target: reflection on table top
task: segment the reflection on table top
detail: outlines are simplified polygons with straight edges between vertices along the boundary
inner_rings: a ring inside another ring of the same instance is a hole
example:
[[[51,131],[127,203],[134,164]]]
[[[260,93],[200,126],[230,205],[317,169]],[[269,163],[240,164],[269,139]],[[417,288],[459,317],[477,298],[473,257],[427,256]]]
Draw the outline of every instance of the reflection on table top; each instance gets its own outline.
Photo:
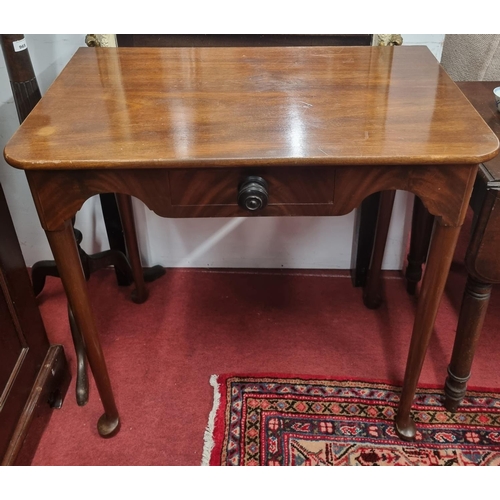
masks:
[[[478,163],[494,157],[498,147],[498,140],[426,47],[239,47],[231,48],[80,48],[5,148],[6,161],[17,167],[28,169],[179,167],[334,165]]]

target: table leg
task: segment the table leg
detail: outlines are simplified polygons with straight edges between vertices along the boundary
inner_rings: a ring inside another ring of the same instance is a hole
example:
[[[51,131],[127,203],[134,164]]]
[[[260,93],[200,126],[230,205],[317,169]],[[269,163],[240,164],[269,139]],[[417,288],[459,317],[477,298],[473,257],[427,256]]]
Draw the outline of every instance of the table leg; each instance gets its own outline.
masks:
[[[460,229],[460,227],[453,227],[445,226],[437,221],[432,241],[417,308],[400,401],[395,421],[396,429],[399,436],[404,440],[410,441],[415,439],[416,428],[410,414],[418,381],[433,328],[439,305],[447,279]]]
[[[453,350],[452,356],[445,385],[445,407],[452,412],[456,412],[466,392],[466,384],[470,376],[470,372],[477,343],[480,336],[492,289],[492,284],[484,283],[475,279],[469,274],[464,293]]]
[[[136,288],[132,295],[132,300],[136,303],[142,303],[146,301],[148,297],[148,291],[145,284],[143,272],[137,240],[137,236],[133,212],[132,201],[131,196],[117,193],[116,196],[122,222],[127,250],[128,256],[130,263]]]
[[[79,329],[84,339],[88,359],[105,412],[100,418],[98,424],[99,434],[104,437],[109,437],[118,431],[120,422],[103,353],[91,309],[87,292],[87,287],[77,248],[71,221],[67,220],[64,225],[64,229],[57,231],[46,231],[47,237],[49,241],[70,306]]]
[[[382,265],[392,213],[396,191],[392,190],[390,191],[385,191],[381,193],[380,204],[378,215],[373,253],[367,279],[366,285],[363,291],[363,300],[366,307],[372,309],[378,308],[382,304],[381,289],[381,275]]]

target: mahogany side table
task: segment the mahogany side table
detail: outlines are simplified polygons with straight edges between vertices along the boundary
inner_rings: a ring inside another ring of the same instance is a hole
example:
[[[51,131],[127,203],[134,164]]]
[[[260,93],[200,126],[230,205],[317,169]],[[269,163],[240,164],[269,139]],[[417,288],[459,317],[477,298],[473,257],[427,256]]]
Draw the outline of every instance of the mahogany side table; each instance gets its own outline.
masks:
[[[233,47],[229,48],[83,48],[78,51],[5,148],[4,154],[8,164],[25,170],[42,225],[45,230],[77,322],[85,340],[89,361],[105,411],[97,425],[101,436],[110,436],[119,428],[119,416],[91,309],[70,221],[88,197],[105,192],[116,192],[127,236],[126,241],[137,287],[143,291],[144,285],[129,196],[140,198],[152,211],[163,217],[328,216],[349,214],[370,193],[400,189],[416,193],[437,221],[417,309],[399,407],[394,424],[401,439],[413,440],[417,431],[411,417],[411,406],[460,228],[464,219],[478,164],[494,157],[498,151],[498,139],[425,47]]]

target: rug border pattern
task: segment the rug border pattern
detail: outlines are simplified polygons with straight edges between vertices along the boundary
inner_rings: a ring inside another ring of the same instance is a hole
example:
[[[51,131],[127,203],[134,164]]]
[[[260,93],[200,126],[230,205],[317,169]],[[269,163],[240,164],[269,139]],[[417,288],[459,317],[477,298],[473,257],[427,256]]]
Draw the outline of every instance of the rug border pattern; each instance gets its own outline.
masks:
[[[396,408],[399,400],[400,385],[380,380],[363,380],[352,378],[307,376],[289,376],[281,374],[225,374],[213,376],[217,383],[220,393],[220,403],[215,412],[214,425],[211,431],[212,448],[207,456],[205,448],[203,465],[226,465],[228,446],[233,444],[239,433],[237,423],[241,416],[243,408],[236,409],[236,414],[232,414],[232,403],[234,399],[242,396],[241,391],[237,391],[232,384],[246,383],[244,396],[250,397],[253,390],[258,396],[260,384],[281,384],[291,386],[296,385],[300,386],[305,384],[330,387],[340,383],[344,384],[344,391],[363,390],[362,399],[379,399],[383,396],[389,395],[389,400],[382,398],[381,403]],[[500,414],[500,400],[489,397],[495,390],[483,388],[471,388],[468,392],[463,406],[462,413],[455,414],[458,421],[447,424],[441,423],[441,429],[446,427],[453,428],[454,423],[464,428],[464,424],[460,420],[460,415],[472,413],[479,404],[490,406],[489,411]],[[436,390],[442,390],[440,386],[428,384],[420,384],[414,406],[417,411],[416,421],[418,421],[418,411],[423,412],[428,411],[441,404],[436,395]],[[419,428],[433,427],[433,423],[419,422]],[[294,394],[292,390],[285,388],[290,395]],[[377,392],[374,385],[383,390]],[[295,391],[295,395],[300,396],[300,392]],[[470,426],[471,430],[475,428],[474,424]],[[225,425],[232,420],[232,425]],[[498,429],[492,425],[491,430]],[[245,397],[240,400],[244,401]]]

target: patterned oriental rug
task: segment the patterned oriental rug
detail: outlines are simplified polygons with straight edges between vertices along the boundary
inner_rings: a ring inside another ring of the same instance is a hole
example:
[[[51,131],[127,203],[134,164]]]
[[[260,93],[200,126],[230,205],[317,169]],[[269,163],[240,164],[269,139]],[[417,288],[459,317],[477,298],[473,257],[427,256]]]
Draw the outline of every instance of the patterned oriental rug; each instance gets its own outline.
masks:
[[[337,465],[500,465],[500,393],[481,391],[469,391],[460,411],[456,415],[446,411],[442,405],[443,391],[435,388],[418,389],[413,415],[419,429],[415,443],[402,442],[394,431],[393,421],[401,388],[383,383],[347,380],[253,376],[213,375],[210,382],[214,389],[214,404],[206,430],[202,465],[332,466]]]

